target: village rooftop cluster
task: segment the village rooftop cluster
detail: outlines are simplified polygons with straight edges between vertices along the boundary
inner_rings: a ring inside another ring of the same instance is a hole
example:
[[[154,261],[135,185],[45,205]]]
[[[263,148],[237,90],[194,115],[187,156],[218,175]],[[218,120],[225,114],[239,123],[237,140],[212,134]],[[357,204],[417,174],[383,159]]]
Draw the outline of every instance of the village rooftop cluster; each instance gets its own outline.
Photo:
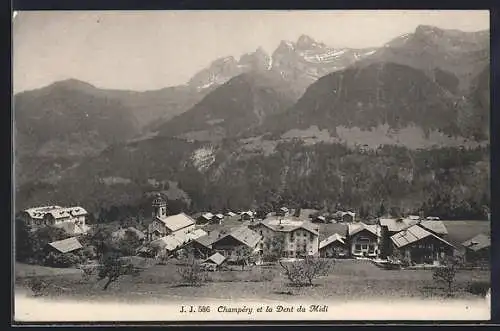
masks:
[[[134,253],[138,256],[157,258],[172,255],[184,250],[188,249],[209,268],[216,269],[224,263],[230,263],[238,260],[238,250],[243,248],[251,252],[255,264],[263,264],[279,242],[280,259],[293,260],[311,256],[326,258],[344,258],[367,259],[384,268],[400,267],[439,266],[442,261],[451,256],[460,256],[464,261],[489,263],[491,242],[489,234],[480,234],[458,245],[451,243],[447,229],[444,223],[436,217],[409,216],[401,218],[382,217],[372,221],[361,222],[352,211],[339,211],[332,220],[318,213],[306,216],[301,215],[300,211],[295,211],[282,207],[262,218],[257,218],[254,211],[228,212],[224,214],[207,212],[191,216],[184,213],[169,215],[166,200],[159,195],[152,202],[152,219],[145,230],[141,231],[133,227],[122,228],[112,233],[113,238],[119,240],[127,233],[135,236],[142,244]],[[81,207],[46,206],[26,209],[21,214],[22,219],[33,231],[42,227],[59,227],[72,237],[62,240],[49,243],[47,249],[63,254],[74,252],[83,248],[79,238],[86,236],[91,227],[86,224],[87,211]],[[321,236],[322,224],[328,223],[339,223],[338,231],[327,236]],[[229,220],[237,221],[234,226],[227,227],[223,224]]]

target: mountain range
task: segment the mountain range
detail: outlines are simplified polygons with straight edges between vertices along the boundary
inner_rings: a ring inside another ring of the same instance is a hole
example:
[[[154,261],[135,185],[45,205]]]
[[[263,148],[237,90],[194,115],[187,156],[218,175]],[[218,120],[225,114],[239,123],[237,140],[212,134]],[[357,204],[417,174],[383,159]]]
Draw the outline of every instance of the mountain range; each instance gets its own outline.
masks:
[[[112,206],[133,205],[149,191],[157,189],[157,183],[166,183],[182,196],[188,197],[190,209],[249,208],[251,204],[267,202],[271,196],[303,196],[302,204],[323,206],[341,201],[347,207],[372,211],[381,199],[405,209],[442,204],[457,204],[453,210],[462,208],[457,199],[470,206],[462,214],[473,215],[475,208],[489,199],[487,179],[489,175],[489,31],[465,32],[419,25],[414,32],[399,37],[378,48],[356,49],[329,47],[303,34],[296,42],[282,41],[271,56],[260,48],[237,59],[231,56],[215,60],[205,69],[194,75],[185,85],[146,92],[103,90],[76,80],[58,82],[41,89],[20,93],[14,98],[16,129],[16,171],[18,208],[41,203],[83,203],[95,211]],[[396,165],[427,157],[431,164]],[[441,158],[440,153],[456,155],[458,159],[451,163]],[[393,146],[395,154],[376,154],[385,146]],[[446,200],[433,189],[432,182],[440,184]],[[387,185],[401,185],[402,190],[388,187],[381,191],[374,188]],[[363,204],[363,195],[371,195],[370,206]],[[364,162],[372,164],[378,172],[364,168]],[[358,188],[346,189],[345,181]],[[415,192],[417,186],[428,195]],[[472,186],[464,190],[465,181]],[[466,176],[475,173],[475,180]],[[360,176],[367,181],[360,185]]]

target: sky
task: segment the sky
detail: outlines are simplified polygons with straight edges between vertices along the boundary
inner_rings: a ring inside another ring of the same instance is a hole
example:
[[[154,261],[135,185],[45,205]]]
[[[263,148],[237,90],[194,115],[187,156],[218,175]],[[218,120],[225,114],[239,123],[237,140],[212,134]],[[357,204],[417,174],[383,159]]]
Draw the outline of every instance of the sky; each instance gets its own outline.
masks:
[[[271,55],[281,40],[296,41],[300,35],[305,34],[332,47],[377,47],[400,35],[414,31],[418,25],[431,25],[446,29],[457,29],[465,31],[476,31],[489,29],[489,11],[345,11],[112,11],[68,11],[18,12],[13,21],[13,79],[14,93],[39,88],[60,80],[73,78],[88,82],[97,87],[143,91],[184,84],[197,72],[206,67],[215,59],[232,55],[238,59],[242,54],[254,51],[260,46]]]

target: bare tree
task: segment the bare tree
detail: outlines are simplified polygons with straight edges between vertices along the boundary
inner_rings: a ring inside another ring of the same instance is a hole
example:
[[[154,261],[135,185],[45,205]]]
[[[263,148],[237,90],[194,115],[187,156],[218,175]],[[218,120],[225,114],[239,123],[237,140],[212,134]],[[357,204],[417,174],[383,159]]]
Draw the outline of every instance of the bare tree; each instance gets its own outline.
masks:
[[[324,276],[328,274],[332,269],[334,265],[333,260],[323,259],[311,256],[307,256],[302,260],[296,261],[289,263],[284,263],[281,261],[278,262],[283,269],[288,279],[293,285],[298,286],[313,286],[313,280],[320,276]]]
[[[128,263],[124,263],[122,259],[116,254],[110,254],[102,259],[101,263],[98,268],[98,280],[107,279],[107,281],[102,289],[106,291],[110,284],[118,280],[121,276],[128,275],[137,275],[139,272],[137,268],[135,268],[133,264]]]
[[[456,275],[460,266],[460,260],[454,257],[450,257],[443,261],[444,263],[443,265],[435,269],[433,274],[433,278],[436,282],[440,283],[444,283],[446,285],[447,295],[452,297],[454,289],[454,284],[456,280]]]
[[[184,284],[192,286],[199,286],[203,284],[207,280],[208,276],[206,272],[202,268],[199,262],[193,256],[189,256],[186,265],[178,270],[179,273],[184,283]]]
[[[275,262],[279,260],[283,255],[285,248],[285,238],[284,234],[280,233],[266,239],[264,243],[264,250],[263,259],[270,262]]]
[[[236,258],[239,265],[240,263],[243,271],[245,267],[245,266],[250,264],[251,261],[254,255],[252,249],[247,246],[239,246],[235,251]]]

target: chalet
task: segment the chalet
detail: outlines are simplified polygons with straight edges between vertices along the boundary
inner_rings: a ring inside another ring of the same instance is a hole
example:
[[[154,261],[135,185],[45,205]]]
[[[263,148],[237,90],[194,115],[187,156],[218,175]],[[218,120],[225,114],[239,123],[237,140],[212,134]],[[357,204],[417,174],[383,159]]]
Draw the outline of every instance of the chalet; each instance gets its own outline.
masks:
[[[245,211],[240,213],[240,220],[242,221],[246,221],[253,220],[254,218],[254,213],[251,211]]]
[[[39,228],[41,226],[57,226],[70,231],[67,233],[73,235],[86,233],[89,228],[86,224],[87,211],[83,208],[79,206],[70,207],[52,206],[43,206],[41,207],[30,208],[21,212],[21,217],[25,222],[28,225],[33,229]],[[65,226],[71,223],[75,226]]]
[[[215,231],[211,231],[202,236],[196,238],[189,244],[193,251],[195,258],[206,258],[212,254],[213,254],[213,249],[212,244],[220,238],[219,232]]]
[[[381,247],[380,254],[382,258],[384,258],[391,255],[393,247],[394,247],[390,238],[394,235],[411,227],[412,226],[416,225],[430,232],[439,237],[444,238],[448,233],[446,228],[443,222],[439,220],[423,220],[416,216],[412,217],[404,218],[380,218],[377,222],[380,228],[381,240]]]
[[[221,254],[217,252],[209,257],[205,260],[203,261],[202,265],[205,266],[214,271],[221,267],[224,262],[226,261],[226,257]]]
[[[470,239],[462,243],[462,246],[465,247],[465,262],[475,264],[489,263],[491,256],[491,236],[481,233]]]
[[[454,251],[454,246],[442,238],[427,230],[423,227],[416,224],[391,236],[391,240],[393,244],[393,251],[399,255],[405,260],[415,264],[439,264],[439,261],[443,259],[447,256],[452,256]]]
[[[48,244],[48,248],[63,254],[74,252],[81,249],[83,247],[79,241],[75,237],[71,237],[63,240],[52,242]]]
[[[346,238],[336,233],[323,240],[319,244],[319,252],[321,257],[328,258],[337,257],[335,258],[342,257],[346,257],[348,253],[348,249],[346,241]]]
[[[317,255],[319,246],[319,227],[311,222],[302,220],[292,216],[285,217],[273,216],[265,219],[251,226],[252,229],[261,235],[263,239],[260,244],[261,250],[264,254],[267,249],[271,249],[269,245],[273,238],[282,234],[284,241],[284,246],[282,251],[283,257],[300,257],[305,254],[310,255]]]
[[[236,250],[240,247],[246,247],[252,251],[252,252],[257,253],[259,249],[258,243],[261,241],[261,236],[247,227],[245,226],[241,226],[234,229],[225,234],[219,235],[218,239],[212,243],[212,249],[216,252],[220,253],[227,258],[234,258],[236,254]]]
[[[347,238],[346,238],[351,256],[358,257],[377,257],[379,253],[380,237],[380,228],[376,225],[368,225],[361,222],[360,223],[348,224]]]
[[[212,223],[221,224],[224,218],[224,215],[219,213],[217,214],[215,214],[212,219]]]
[[[227,212],[226,215],[230,217],[234,217],[238,215],[237,214],[231,211]]]
[[[211,223],[215,215],[210,212],[205,212],[207,213],[203,213],[197,218],[198,222],[202,224]]]
[[[168,254],[177,250],[181,248],[195,240],[204,236],[208,233],[200,229],[194,229],[186,233],[182,231],[175,232],[163,237],[156,239],[149,243],[149,248],[153,250],[157,256],[166,253]]]
[[[275,213],[276,216],[280,216],[284,217],[288,216],[290,212],[288,208],[286,207],[282,207],[278,209]]]
[[[155,240],[177,232],[187,233],[193,231],[195,227],[195,221],[187,215],[183,213],[177,214],[178,215],[167,216],[166,201],[159,196],[153,201],[153,219],[148,228],[148,240]]]
[[[338,214],[340,217],[339,221],[346,223],[350,223],[354,222],[356,213],[348,211],[346,212],[339,212]]]

